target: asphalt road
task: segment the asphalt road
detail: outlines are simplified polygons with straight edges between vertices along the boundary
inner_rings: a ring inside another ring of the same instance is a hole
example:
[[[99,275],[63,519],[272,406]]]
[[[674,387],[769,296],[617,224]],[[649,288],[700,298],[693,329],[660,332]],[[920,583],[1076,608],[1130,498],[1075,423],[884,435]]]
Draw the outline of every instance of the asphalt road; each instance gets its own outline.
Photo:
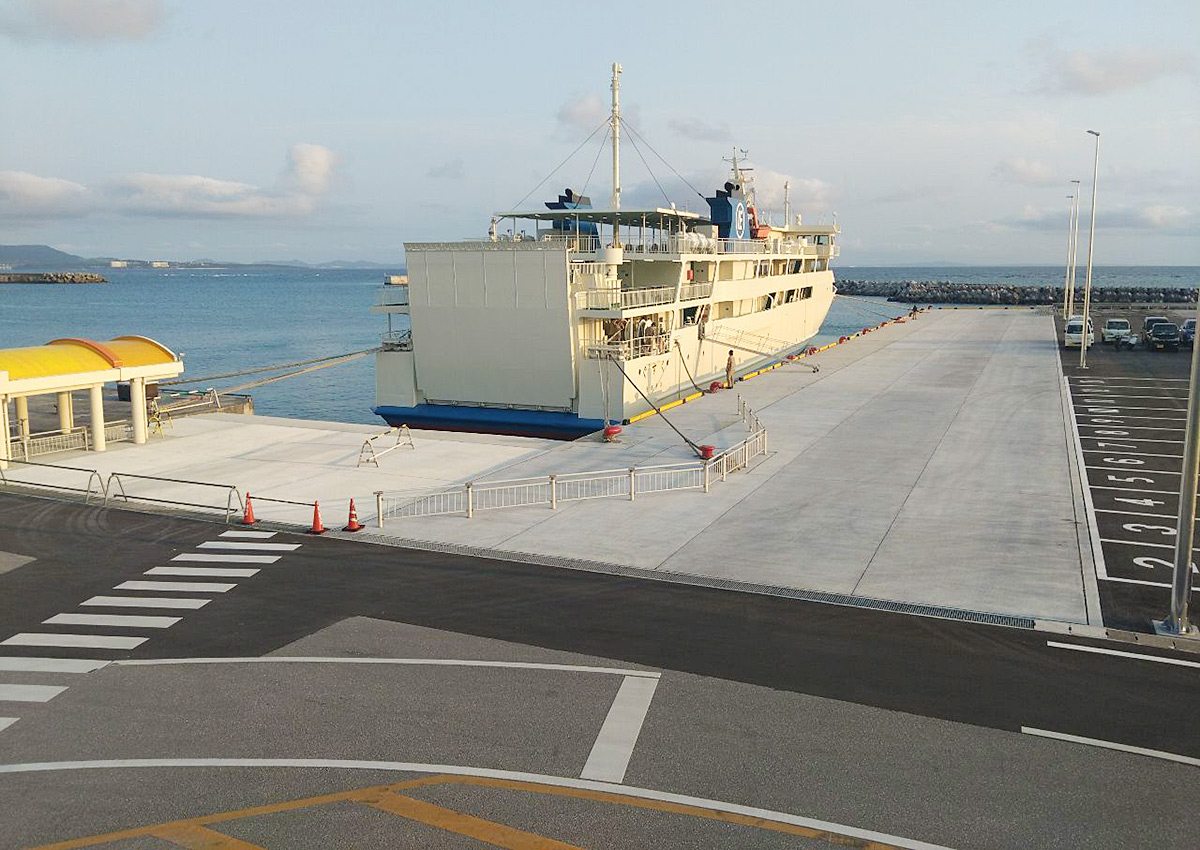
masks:
[[[464,765],[517,771],[535,784],[596,775],[616,784],[799,815],[902,838],[958,847],[1073,846],[1087,833],[1093,846],[1193,846],[1198,822],[1185,793],[1200,758],[1200,736],[1192,722],[1200,655],[1073,637],[297,535],[230,537],[221,525],[0,495],[0,550],[36,560],[0,575],[0,697],[0,716],[19,718],[0,732],[0,791],[10,802],[15,847],[429,776],[404,764]],[[568,846],[646,846],[639,837],[666,828],[643,809],[616,817],[609,801],[575,796],[569,805],[540,787],[509,795],[459,778],[416,791],[418,803],[385,800],[408,826],[462,838],[460,813],[534,834],[554,834]],[[20,664],[266,656],[474,659],[570,665],[574,669],[470,669],[322,663],[135,665],[107,663],[91,673],[21,671]],[[827,836],[731,827],[722,819],[672,811],[680,846],[747,846],[827,846]],[[638,681],[659,675],[638,718],[621,778],[589,767],[619,705],[637,704]],[[295,817],[276,809],[245,834],[250,846],[297,846]],[[248,764],[235,774],[199,763],[130,765],[123,760],[198,758],[324,759],[320,765]],[[386,827],[333,818],[355,846],[407,846]],[[412,846],[465,846],[418,832],[404,834]],[[65,688],[43,701],[11,687]],[[105,762],[103,769],[63,769],[79,759]],[[59,765],[45,773],[11,766],[43,762]],[[1112,752],[1110,745],[1160,751],[1157,755]],[[1121,803],[1110,802],[1114,781],[1123,786]],[[384,809],[355,796],[352,808]]]
[[[1117,351],[1098,341],[1088,352],[1088,369],[1079,368],[1079,349],[1062,349],[1062,365],[1068,382],[1093,508],[1092,518],[1102,545],[1103,563],[1098,565],[1101,606],[1106,626],[1150,632],[1169,610],[1181,469],[1191,351],[1185,347],[1176,352],[1143,349]],[[1163,315],[1180,324],[1190,312],[1107,308],[1097,311],[1093,321],[1098,330],[1108,317],[1126,318],[1138,333],[1145,315]]]

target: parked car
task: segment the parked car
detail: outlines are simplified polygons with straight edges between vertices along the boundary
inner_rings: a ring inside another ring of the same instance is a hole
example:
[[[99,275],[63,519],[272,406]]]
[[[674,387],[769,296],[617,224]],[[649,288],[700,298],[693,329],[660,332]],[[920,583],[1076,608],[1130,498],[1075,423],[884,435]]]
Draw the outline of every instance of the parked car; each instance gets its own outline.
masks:
[[[1132,350],[1136,349],[1140,341],[1139,335],[1132,333],[1119,338],[1115,342],[1115,348],[1117,351],[1126,350]]]
[[[1179,327],[1172,322],[1159,322],[1154,325],[1147,339],[1147,346],[1153,350],[1179,351],[1181,338]]]
[[[1196,332],[1196,318],[1189,318],[1184,323],[1180,330],[1181,337],[1181,341],[1189,348],[1193,346]]]
[[[1102,329],[1102,343],[1109,343],[1115,342],[1120,338],[1129,335],[1132,331],[1131,327],[1127,319],[1119,318],[1110,318],[1105,323]]]
[[[1142,333],[1144,336],[1149,334],[1155,324],[1169,322],[1169,319],[1163,316],[1147,316],[1143,322]]]
[[[1064,332],[1063,344],[1065,348],[1080,347],[1083,341],[1084,321],[1082,317],[1073,317],[1067,321]],[[1094,324],[1089,317],[1087,324],[1087,345],[1089,349],[1095,342]]]

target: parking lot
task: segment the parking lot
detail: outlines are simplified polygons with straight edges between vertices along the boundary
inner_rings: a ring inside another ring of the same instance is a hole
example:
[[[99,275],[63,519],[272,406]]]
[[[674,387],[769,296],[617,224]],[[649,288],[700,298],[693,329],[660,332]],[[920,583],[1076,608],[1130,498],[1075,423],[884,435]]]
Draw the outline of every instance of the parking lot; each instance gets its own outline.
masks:
[[[1092,311],[1098,341],[1088,352],[1088,369],[1080,369],[1078,348],[1062,349],[1063,368],[1069,387],[1081,466],[1087,475],[1091,532],[1101,546],[1096,568],[1105,625],[1146,630],[1168,610],[1184,439],[1191,351],[1184,345],[1178,352],[1149,350],[1143,344],[1132,350],[1119,350],[1100,342],[1100,330],[1109,317],[1126,318],[1139,336],[1145,316],[1162,315],[1180,325],[1192,311],[1115,307]]]

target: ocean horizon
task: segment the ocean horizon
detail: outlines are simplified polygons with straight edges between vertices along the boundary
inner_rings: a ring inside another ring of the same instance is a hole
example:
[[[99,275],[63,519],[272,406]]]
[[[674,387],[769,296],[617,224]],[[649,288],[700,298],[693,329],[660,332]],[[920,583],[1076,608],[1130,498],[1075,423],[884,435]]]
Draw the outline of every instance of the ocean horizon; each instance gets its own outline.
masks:
[[[0,348],[40,345],[54,339],[73,336],[103,340],[128,334],[148,335],[184,355],[187,379],[364,350],[378,346],[387,318],[369,311],[386,273],[399,273],[393,269],[226,268],[220,269],[104,269],[111,283],[70,285],[0,284]],[[374,413],[374,357],[368,357],[250,390],[258,413],[288,417],[385,425]],[[1066,269],[1058,266],[838,266],[834,276],[844,280],[932,280],[959,283],[1001,283],[1011,286],[1060,285]],[[818,345],[906,311],[908,307],[881,299],[837,299],[813,343]],[[1200,266],[1135,267],[1099,266],[1092,268],[1095,286],[1191,287],[1200,284]],[[229,389],[262,376],[203,381],[195,387]]]

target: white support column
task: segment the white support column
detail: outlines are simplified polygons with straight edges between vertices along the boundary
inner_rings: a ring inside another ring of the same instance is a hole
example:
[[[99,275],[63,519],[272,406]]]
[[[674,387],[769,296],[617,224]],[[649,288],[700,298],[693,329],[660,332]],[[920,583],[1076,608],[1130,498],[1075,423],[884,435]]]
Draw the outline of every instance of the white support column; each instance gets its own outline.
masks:
[[[133,443],[138,444],[144,444],[147,440],[147,407],[145,377],[137,377],[130,380],[130,392],[133,433]]]
[[[10,457],[10,431],[8,405],[8,400],[7,396],[0,396],[0,469],[4,469],[8,468],[8,460]]]
[[[73,405],[71,392],[58,392],[57,397],[59,428],[64,434],[69,433],[74,426]]]
[[[18,432],[19,437],[25,440],[29,439],[31,432],[28,407],[28,399],[24,396],[20,396],[15,398],[15,403]]]
[[[92,451],[101,452],[106,450],[105,428],[102,389],[102,385],[95,385],[89,388],[92,447]]]

